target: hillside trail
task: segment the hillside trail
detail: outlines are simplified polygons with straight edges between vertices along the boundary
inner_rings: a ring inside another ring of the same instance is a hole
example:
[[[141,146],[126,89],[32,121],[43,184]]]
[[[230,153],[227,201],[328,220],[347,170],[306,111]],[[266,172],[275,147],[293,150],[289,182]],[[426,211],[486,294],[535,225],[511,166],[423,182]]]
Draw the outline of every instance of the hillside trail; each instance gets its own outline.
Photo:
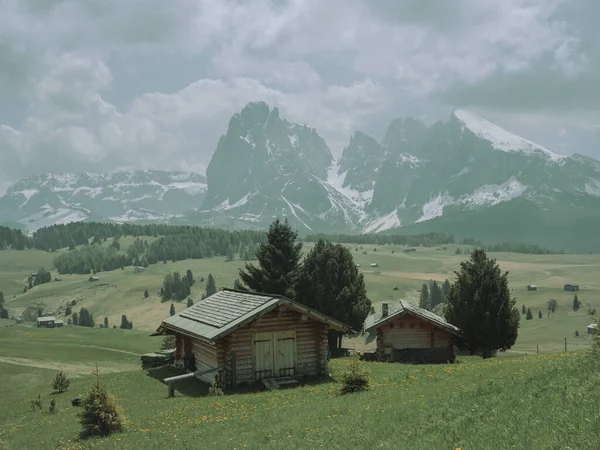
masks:
[[[72,363],[34,360],[25,358],[11,357],[0,357],[0,363],[45,369],[65,372],[70,374],[81,375],[90,375],[95,368],[95,364],[89,363],[90,364],[80,363],[82,364]],[[125,363],[123,364],[102,364],[100,371],[104,373],[115,373],[136,370],[140,368],[137,365]]]

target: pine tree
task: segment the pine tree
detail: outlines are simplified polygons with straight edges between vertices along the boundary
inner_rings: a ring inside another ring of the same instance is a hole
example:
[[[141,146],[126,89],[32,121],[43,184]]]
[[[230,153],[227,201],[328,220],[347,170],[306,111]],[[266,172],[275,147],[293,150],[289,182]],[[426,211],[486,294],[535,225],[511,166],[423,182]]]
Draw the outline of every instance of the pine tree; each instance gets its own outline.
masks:
[[[70,381],[65,374],[61,371],[56,373],[55,378],[53,381],[52,386],[55,392],[62,393],[66,391],[70,385]]]
[[[444,301],[445,301],[448,295],[451,285],[450,281],[447,278],[442,285],[442,290]]]
[[[122,414],[113,397],[109,395],[105,386],[100,383],[98,367],[94,373],[95,381],[86,397],[84,398],[82,411],[78,415],[83,429],[80,436],[83,439],[95,436],[107,436],[115,432],[121,432],[124,428],[122,421]]]
[[[188,286],[192,287],[191,286],[195,283],[195,281],[193,277],[192,271],[189,268],[186,272],[186,278],[188,282]]]
[[[577,312],[580,308],[580,302],[579,302],[577,294],[574,295],[573,304],[573,311]]]
[[[104,320],[104,328],[108,328],[109,326],[109,322],[107,317],[105,315]]]
[[[431,308],[431,307],[428,284],[424,283],[420,291],[419,306],[421,308],[428,310]]]
[[[538,319],[540,319],[544,316],[543,315],[541,311],[540,309],[538,312]]]
[[[194,303],[193,302],[192,298],[188,298],[187,302],[187,306],[188,308],[192,306],[193,306]]]
[[[430,282],[430,309],[432,309],[444,302],[444,297],[442,291],[439,286],[435,280]]]
[[[525,315],[526,313],[526,308],[524,304],[523,303],[521,311],[522,315]]]
[[[170,316],[176,315],[175,314],[175,308],[173,303],[171,303],[170,310]]]
[[[293,231],[287,220],[282,223],[278,218],[270,226],[267,235],[267,243],[260,245],[257,251],[258,267],[249,263],[245,263],[245,270],[239,270],[240,281],[251,291],[285,296],[290,298],[294,298],[294,288],[300,263],[302,243],[297,241],[297,232]]]
[[[149,297],[149,293],[147,289],[144,291],[144,298],[148,298]]]
[[[507,350],[513,346],[517,338],[520,317],[516,306],[516,299],[510,297],[510,290],[508,285],[507,272],[503,273],[494,259],[489,259],[483,250],[475,250],[468,261],[462,262],[460,271],[456,272],[457,280],[451,287],[446,304],[445,316],[448,321],[461,329],[466,347],[473,353],[481,350],[484,358],[491,357],[494,350]]]
[[[557,308],[557,301],[554,299],[549,299],[547,303],[547,308],[549,313],[555,313],[555,312]]]
[[[205,296],[208,297],[216,293],[217,291],[216,284],[212,274],[209,274],[207,279],[206,286],[206,291]]]
[[[367,296],[363,275],[358,270],[350,251],[342,245],[319,240],[307,255],[298,273],[297,280],[295,287],[297,301],[320,312],[350,325],[356,329],[360,329],[371,308],[371,303]]]
[[[241,284],[240,283],[239,279],[236,278],[234,281],[233,285],[233,289],[237,290],[241,290],[242,288]]]
[[[131,327],[126,315],[122,315],[121,323],[120,328],[123,329],[130,329]]]
[[[526,320],[532,320],[533,316],[532,312],[530,308],[527,308],[526,315]]]
[[[227,249],[227,261],[233,261],[235,258],[235,254],[233,246],[229,245]]]
[[[78,326],[78,316],[77,312],[74,312],[72,315],[72,323],[74,326]]]

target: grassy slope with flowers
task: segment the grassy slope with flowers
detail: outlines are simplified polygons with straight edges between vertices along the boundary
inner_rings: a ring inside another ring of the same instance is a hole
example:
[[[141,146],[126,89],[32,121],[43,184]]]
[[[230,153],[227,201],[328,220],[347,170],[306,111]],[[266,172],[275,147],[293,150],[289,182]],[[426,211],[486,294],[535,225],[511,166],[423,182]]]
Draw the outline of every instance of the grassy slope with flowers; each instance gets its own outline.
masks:
[[[76,375],[67,394],[49,394],[54,371],[38,368],[25,371],[20,366],[0,363],[2,407],[0,411],[0,448],[87,448],[158,449],[175,448],[248,449],[377,448],[402,449],[530,449],[569,448],[582,450],[596,448],[600,431],[600,392],[600,363],[581,352],[485,360],[463,356],[458,364],[427,366],[374,363],[364,363],[371,374],[371,389],[367,392],[343,396],[339,394],[339,383],[333,382],[278,391],[211,397],[200,396],[195,381],[179,384],[176,397],[168,400],[166,387],[142,370],[107,374],[101,377],[123,408],[127,417],[127,431],[107,438],[76,442],[79,429],[76,417],[77,408],[70,407],[69,400],[87,390],[92,380],[89,376]],[[334,379],[339,378],[349,359],[333,360],[330,367]],[[44,409],[31,412],[28,400],[40,393],[45,400]],[[51,398],[57,399],[58,412],[52,415],[46,411]]]

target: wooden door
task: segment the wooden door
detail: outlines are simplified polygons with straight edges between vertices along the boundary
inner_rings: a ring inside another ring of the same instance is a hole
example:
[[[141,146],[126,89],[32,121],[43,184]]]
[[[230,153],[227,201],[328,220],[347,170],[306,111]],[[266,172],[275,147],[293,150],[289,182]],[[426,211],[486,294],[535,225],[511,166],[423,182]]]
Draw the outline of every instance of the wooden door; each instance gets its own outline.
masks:
[[[297,361],[296,354],[296,335],[295,331],[284,331],[275,333],[275,347],[276,345],[275,360],[276,376],[282,377],[285,376],[294,376],[296,373],[296,365]]]
[[[262,333],[255,333],[253,345],[254,347],[254,364],[255,378],[258,380],[275,376],[274,363],[274,341],[272,332],[264,332]]]

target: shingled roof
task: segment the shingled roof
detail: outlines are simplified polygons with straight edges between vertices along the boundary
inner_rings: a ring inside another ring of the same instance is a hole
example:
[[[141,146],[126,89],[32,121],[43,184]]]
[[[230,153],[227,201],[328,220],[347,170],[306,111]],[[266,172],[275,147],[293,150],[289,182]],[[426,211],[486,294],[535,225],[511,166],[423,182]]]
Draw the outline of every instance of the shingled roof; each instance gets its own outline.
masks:
[[[388,315],[382,317],[381,312],[368,316],[364,323],[364,328],[366,332],[372,331],[390,320],[406,315],[414,315],[434,325],[447,330],[455,334],[459,334],[461,329],[449,323],[442,317],[422,308],[420,308],[404,300],[400,300],[393,304],[389,305],[388,311]]]
[[[165,334],[164,331],[169,330],[216,342],[242,326],[273,310],[281,305],[285,305],[294,310],[306,314],[313,319],[330,325],[332,329],[346,332],[351,331],[349,326],[285,297],[228,289],[223,289],[188,308],[164,320],[155,334]]]

